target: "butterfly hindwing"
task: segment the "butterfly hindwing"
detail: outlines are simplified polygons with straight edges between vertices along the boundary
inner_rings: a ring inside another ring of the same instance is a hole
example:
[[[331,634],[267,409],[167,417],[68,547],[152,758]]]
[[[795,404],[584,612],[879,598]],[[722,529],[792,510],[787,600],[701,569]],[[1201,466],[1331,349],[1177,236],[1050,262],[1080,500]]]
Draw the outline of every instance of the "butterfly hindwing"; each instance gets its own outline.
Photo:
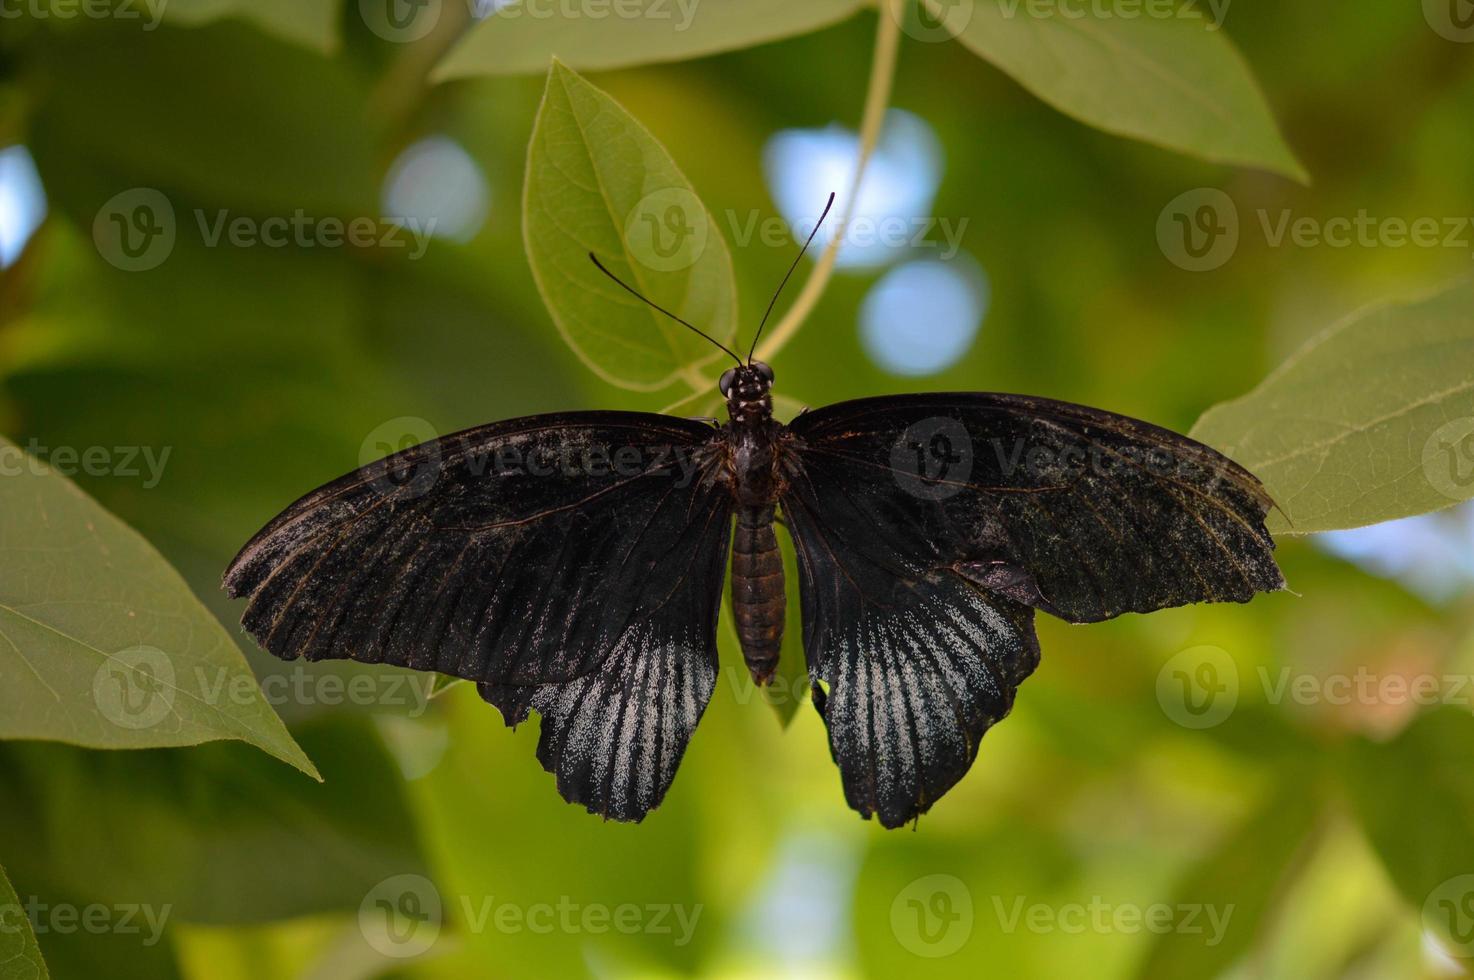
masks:
[[[850,806],[892,828],[921,814],[968,770],[983,732],[1010,710],[1016,688],[1039,662],[1032,620],[1034,608],[1080,623],[1201,601],[1245,601],[1257,593],[1284,587],[1263,521],[1271,502],[1253,476],[1206,446],[1145,423],[1066,403],[1010,395],[944,394],[885,397],[832,405],[802,415],[791,424],[784,452],[787,485],[781,503],[798,551],[805,655]]]
[[[675,774],[685,748],[715,687],[718,667],[715,646],[670,620],[629,631],[598,669],[568,682],[531,686],[479,684],[482,697],[499,708],[510,726],[524,720],[530,707],[542,718],[537,755],[545,769],[556,776],[558,788],[564,798],[608,819],[637,820],[660,803]],[[698,622],[705,610],[684,608],[679,612]]]
[[[922,814],[969,770],[986,730],[1010,712],[1018,686],[1037,666],[1039,655],[1031,608],[980,588],[948,570],[909,579],[893,579],[877,570],[838,569],[823,530],[795,514],[791,520],[798,546],[805,649],[815,702],[827,726],[832,756],[839,767],[847,803],[865,817],[874,814],[886,828],[898,827]]]
[[[243,624],[265,649],[284,659],[348,659],[431,670],[473,681],[512,725],[535,709],[544,718],[539,757],[567,798],[618,819],[638,819],[660,801],[715,682],[715,633],[730,525],[730,491],[713,478],[722,446],[712,426],[697,422],[639,413],[587,412],[495,423],[417,446],[334,481],[290,506],[248,544],[225,574],[229,594],[250,598]]]

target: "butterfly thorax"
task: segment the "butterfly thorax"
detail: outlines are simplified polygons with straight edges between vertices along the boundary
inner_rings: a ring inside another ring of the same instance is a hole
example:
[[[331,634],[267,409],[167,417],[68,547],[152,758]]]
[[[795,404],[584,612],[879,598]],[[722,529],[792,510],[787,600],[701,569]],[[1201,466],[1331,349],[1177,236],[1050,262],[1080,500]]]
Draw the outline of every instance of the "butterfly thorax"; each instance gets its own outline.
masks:
[[[723,427],[728,439],[731,478],[737,513],[732,548],[732,598],[736,629],[748,669],[756,684],[767,684],[776,669],[786,613],[785,588],[782,560],[773,527],[776,502],[782,490],[779,469],[779,449],[783,426],[772,418],[771,371],[766,365],[754,364],[735,368],[722,378],[721,391],[727,397],[730,422]]]

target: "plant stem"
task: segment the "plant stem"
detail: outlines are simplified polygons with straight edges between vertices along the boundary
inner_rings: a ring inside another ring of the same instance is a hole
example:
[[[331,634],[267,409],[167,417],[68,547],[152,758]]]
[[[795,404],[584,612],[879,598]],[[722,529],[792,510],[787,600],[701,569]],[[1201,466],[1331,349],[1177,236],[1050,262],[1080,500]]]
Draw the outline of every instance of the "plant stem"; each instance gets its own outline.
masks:
[[[882,0],[879,10],[875,46],[860,133],[860,154],[842,216],[836,230],[791,308],[762,342],[756,353],[758,360],[769,361],[791,340],[823,294],[835,265],[839,248],[852,217],[860,186],[879,137],[890,96],[897,59],[902,11],[898,9],[900,0]]]

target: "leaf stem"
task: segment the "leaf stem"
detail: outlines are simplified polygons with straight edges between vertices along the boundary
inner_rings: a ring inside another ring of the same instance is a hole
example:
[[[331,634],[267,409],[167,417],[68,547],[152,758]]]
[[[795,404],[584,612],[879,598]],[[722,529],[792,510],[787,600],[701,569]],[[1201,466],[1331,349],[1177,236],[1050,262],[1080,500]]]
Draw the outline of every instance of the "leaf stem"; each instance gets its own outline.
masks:
[[[877,144],[891,93],[899,46],[901,10],[897,9],[903,0],[881,0],[869,82],[860,131],[860,154],[839,224],[793,305],[760,345],[755,356],[760,360],[770,361],[792,338],[821,298],[835,266],[838,251],[853,213],[859,190],[870,159]]]

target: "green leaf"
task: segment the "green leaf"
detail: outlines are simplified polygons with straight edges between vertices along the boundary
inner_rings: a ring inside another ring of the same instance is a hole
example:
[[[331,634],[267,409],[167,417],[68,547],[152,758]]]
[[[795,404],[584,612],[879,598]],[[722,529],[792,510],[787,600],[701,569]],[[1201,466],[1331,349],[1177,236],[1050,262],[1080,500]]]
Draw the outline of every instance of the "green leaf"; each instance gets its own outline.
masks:
[[[523,207],[524,240],[534,277],[557,327],[572,348],[596,374],[610,383],[636,390],[657,390],[684,376],[701,385],[710,385],[694,368],[722,356],[703,339],[627,294],[591,264],[590,252],[633,288],[724,342],[732,339],[736,325],[736,291],[730,254],[714,220],[660,143],[618,104],[561,63],[553,63],[529,148]]]
[[[1474,743],[1474,717],[1466,708],[1444,707],[1425,712],[1394,740],[1383,744],[1363,740],[1353,743],[1345,760],[1344,779],[1359,820],[1394,883],[1415,909],[1428,909],[1452,885],[1461,894],[1474,889],[1474,771],[1468,764],[1469,749]],[[1445,931],[1450,924],[1443,915],[1427,915],[1428,923]],[[1467,935],[1462,937],[1465,955],[1474,953]]]
[[[1306,182],[1307,174],[1281,136],[1266,102],[1241,54],[1211,20],[1184,8],[1177,17],[1111,15],[1086,4],[1031,5],[1029,0],[978,0],[974,5],[925,0],[934,18],[955,31],[963,44],[1013,77],[1028,90],[1066,114],[1105,131],[1142,140],[1218,162],[1266,168]]]
[[[1242,956],[1251,951],[1272,922],[1272,913],[1288,872],[1294,869],[1295,859],[1313,833],[1320,806],[1311,780],[1299,776],[1285,781],[1262,808],[1192,870],[1178,887],[1173,903],[1178,907],[1199,905],[1211,908],[1226,919],[1219,942],[1206,942],[1202,933],[1175,929],[1159,934],[1139,975],[1144,980],[1190,976],[1221,976]]]
[[[433,76],[437,80],[473,75],[516,75],[542,72],[554,56],[580,70],[602,70],[656,62],[682,60],[747,47],[824,28],[869,5],[867,0],[688,0],[622,0],[603,16],[551,14],[535,3],[533,10],[515,2],[481,21],[439,65]]]
[[[252,674],[231,638],[151,545],[50,468],[0,438],[0,612],[0,733],[0,738],[47,739],[100,748],[137,748],[192,745],[219,739],[242,739],[317,778],[317,771],[262,696]],[[75,447],[79,460],[87,459],[87,448]]]
[[[0,867],[0,980],[45,980],[49,975],[43,960],[27,914],[10,882],[5,876],[4,869]]]
[[[1383,306],[1356,314],[1310,341],[1245,397],[1213,407],[1195,425],[1192,436],[1225,452],[1260,477],[1284,514],[1271,514],[1271,531],[1299,534],[1356,527],[1442,509],[1474,496],[1474,280],[1467,280],[1418,301]]]
[[[287,40],[327,53],[335,51],[339,45],[340,0],[168,0],[164,13],[165,23],[183,26],[196,26],[227,18],[236,18],[254,23],[265,31]]]
[[[319,761],[328,780],[313,784],[260,755],[213,745],[188,753],[161,751],[97,753],[51,744],[0,745],[0,788],[9,804],[0,818],[0,832],[17,853],[6,856],[18,881],[35,881],[84,903],[139,903],[168,909],[172,920],[213,924],[266,922],[332,912],[356,912],[366,894],[382,880],[399,874],[425,874],[415,823],[406,802],[400,770],[384,749],[369,717],[341,711],[301,727],[303,742]]]

